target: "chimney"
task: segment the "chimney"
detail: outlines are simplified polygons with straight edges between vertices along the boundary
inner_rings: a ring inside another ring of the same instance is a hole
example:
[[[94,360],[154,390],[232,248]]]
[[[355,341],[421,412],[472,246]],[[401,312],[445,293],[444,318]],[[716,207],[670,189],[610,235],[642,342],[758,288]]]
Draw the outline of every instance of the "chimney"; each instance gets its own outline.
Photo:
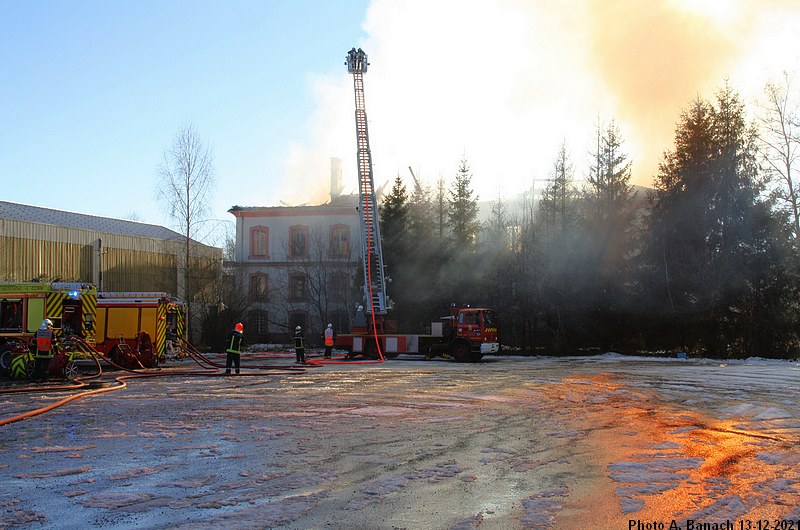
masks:
[[[330,193],[332,201],[340,195],[343,187],[342,182],[342,159],[338,158],[331,158],[331,184]]]

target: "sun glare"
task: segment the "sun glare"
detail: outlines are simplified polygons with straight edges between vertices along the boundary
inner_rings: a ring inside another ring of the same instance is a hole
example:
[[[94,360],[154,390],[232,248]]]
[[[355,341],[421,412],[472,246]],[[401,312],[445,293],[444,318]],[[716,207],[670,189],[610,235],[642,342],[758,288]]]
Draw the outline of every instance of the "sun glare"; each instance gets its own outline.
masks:
[[[728,22],[734,18],[739,8],[739,0],[672,0],[681,10],[695,15],[715,21],[717,23],[724,23]]]

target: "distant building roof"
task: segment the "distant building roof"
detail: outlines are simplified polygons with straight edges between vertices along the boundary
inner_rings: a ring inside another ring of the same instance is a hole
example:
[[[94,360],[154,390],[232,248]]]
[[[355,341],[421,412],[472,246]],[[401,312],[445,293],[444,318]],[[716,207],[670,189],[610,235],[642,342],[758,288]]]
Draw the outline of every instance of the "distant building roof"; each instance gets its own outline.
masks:
[[[182,235],[172,230],[161,226],[133,221],[91,215],[3,201],[0,201],[0,219],[7,219],[32,222],[79,229],[131,236],[167,240],[183,239]]]

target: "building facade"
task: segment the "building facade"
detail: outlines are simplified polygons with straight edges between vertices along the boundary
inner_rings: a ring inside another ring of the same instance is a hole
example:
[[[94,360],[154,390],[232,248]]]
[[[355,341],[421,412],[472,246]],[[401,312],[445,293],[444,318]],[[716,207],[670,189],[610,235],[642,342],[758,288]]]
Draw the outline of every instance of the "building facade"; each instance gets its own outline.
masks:
[[[286,342],[297,325],[302,327],[308,340],[313,344],[329,322],[338,330],[349,329],[349,314],[356,301],[354,285],[358,262],[359,228],[355,196],[337,196],[329,203],[316,206],[247,207],[235,206],[228,211],[236,218],[234,278],[240,292],[246,293],[248,339],[259,342]]]

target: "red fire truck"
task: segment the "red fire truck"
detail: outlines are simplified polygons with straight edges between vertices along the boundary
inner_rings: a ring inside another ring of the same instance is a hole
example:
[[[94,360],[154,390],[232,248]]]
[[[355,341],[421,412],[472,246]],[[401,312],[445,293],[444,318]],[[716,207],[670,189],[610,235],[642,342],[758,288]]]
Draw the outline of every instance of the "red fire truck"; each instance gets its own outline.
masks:
[[[432,322],[429,334],[403,334],[393,333],[391,321],[376,319],[377,334],[371,329],[370,318],[361,307],[356,313],[351,332],[337,335],[335,347],[346,350],[352,354],[361,354],[365,357],[373,359],[378,357],[378,347],[386,358],[395,358],[401,353],[434,355],[449,355],[459,362],[479,362],[484,354],[493,354],[499,351],[498,331],[493,310],[488,308],[452,307],[451,315],[441,318],[439,322]]]

